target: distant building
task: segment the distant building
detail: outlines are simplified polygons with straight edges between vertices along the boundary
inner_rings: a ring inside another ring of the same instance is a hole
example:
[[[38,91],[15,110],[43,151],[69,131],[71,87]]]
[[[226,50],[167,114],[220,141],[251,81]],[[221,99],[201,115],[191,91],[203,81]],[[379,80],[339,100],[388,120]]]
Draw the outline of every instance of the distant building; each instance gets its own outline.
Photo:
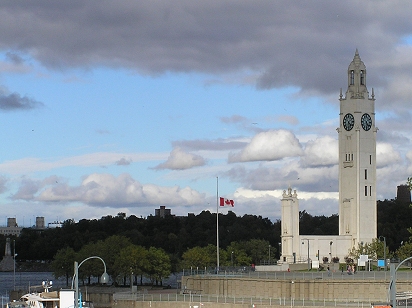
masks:
[[[5,227],[0,227],[0,234],[6,235],[10,235],[19,236],[23,228],[19,227],[18,227],[17,223],[16,218],[7,218],[7,226]]]
[[[411,203],[411,193],[408,186],[406,185],[401,185],[397,186],[397,195],[396,199],[401,202],[410,203]]]
[[[171,215],[171,209],[166,209],[166,207],[161,205],[159,209],[155,209],[155,216],[158,217],[164,218],[166,216]]]
[[[16,218],[7,218],[7,227],[18,227],[17,223]]]
[[[45,221],[44,217],[36,217],[36,222],[35,229],[45,229]]]
[[[14,218],[7,218],[7,226],[0,227],[0,234],[5,235],[9,235],[20,236],[21,232],[23,228],[18,226],[16,218],[12,217]],[[45,221],[44,217],[36,217],[35,225],[30,228],[32,228],[37,230],[41,230],[46,229],[45,225]]]
[[[63,227],[63,222],[53,221],[55,222],[48,223],[48,228],[59,228]]]

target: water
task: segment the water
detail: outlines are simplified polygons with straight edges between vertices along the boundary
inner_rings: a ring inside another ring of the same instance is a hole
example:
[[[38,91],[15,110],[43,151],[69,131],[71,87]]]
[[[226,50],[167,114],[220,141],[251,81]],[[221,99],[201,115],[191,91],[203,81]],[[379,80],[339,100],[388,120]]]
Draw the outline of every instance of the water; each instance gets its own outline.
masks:
[[[29,290],[30,287],[37,286],[41,286],[42,282],[49,280],[53,281],[53,289],[61,287],[66,287],[66,278],[55,279],[52,272],[15,272],[15,276],[13,272],[0,272],[0,295],[8,295],[13,289],[18,290]]]

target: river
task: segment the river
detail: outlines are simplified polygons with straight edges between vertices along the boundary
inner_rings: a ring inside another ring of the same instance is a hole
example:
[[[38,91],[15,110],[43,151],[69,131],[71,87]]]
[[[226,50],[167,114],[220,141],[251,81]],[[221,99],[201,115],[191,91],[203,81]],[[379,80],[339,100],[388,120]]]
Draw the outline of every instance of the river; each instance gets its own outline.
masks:
[[[27,290],[33,286],[38,286],[42,284],[42,281],[52,281],[55,287],[66,287],[66,280],[61,278],[59,279],[55,279],[52,272],[16,272],[15,274],[12,272],[0,272],[0,296],[9,295],[10,291],[17,290]]]

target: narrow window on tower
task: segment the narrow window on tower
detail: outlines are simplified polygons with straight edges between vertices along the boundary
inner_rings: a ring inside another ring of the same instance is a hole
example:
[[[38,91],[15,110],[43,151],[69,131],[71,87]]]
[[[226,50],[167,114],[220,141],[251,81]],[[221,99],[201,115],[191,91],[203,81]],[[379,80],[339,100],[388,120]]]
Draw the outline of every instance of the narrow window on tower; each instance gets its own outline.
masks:
[[[370,197],[372,194],[372,186],[370,186]]]
[[[369,187],[365,186],[365,196],[367,196],[368,190],[367,188]]]
[[[362,85],[366,84],[364,82],[364,72],[362,69],[360,72],[360,84]]]
[[[367,169],[363,170],[365,171],[365,180],[367,180]]]
[[[372,163],[372,155],[370,155],[370,166]]]
[[[353,162],[353,152],[351,155],[351,159]]]
[[[354,85],[354,70],[351,70],[350,75],[350,85]]]

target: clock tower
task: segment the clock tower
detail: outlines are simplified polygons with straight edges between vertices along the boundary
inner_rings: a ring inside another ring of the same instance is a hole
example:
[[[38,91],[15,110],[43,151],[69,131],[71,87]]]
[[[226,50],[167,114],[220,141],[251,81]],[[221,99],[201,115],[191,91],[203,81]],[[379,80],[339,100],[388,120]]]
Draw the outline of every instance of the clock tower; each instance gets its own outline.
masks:
[[[366,68],[359,55],[357,49],[354,58],[348,69],[348,86],[345,96],[340,92],[340,126],[337,130],[339,138],[339,235],[350,235],[352,239],[352,247],[360,243],[369,243],[377,237],[377,216],[376,193],[376,137],[377,129],[375,125],[375,101],[373,88],[370,97],[366,85]]]

